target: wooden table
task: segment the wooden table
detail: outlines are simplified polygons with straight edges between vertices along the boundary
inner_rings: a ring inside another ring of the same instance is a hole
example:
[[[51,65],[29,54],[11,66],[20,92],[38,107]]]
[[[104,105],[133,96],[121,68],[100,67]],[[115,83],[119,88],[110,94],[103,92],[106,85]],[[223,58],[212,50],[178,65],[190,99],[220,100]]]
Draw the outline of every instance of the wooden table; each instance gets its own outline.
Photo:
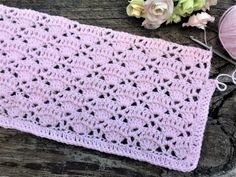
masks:
[[[224,92],[216,91],[213,96],[200,159],[198,167],[196,170],[190,173],[183,173],[166,169],[143,162],[136,161],[131,159],[103,153],[96,151],[74,146],[67,145],[50,140],[37,137],[30,134],[14,130],[0,128],[0,176],[14,176],[18,177],[39,176],[56,176],[60,177],[73,176],[81,176],[86,177],[90,176],[103,177],[180,177],[184,176],[188,177],[199,176],[236,176],[236,111],[236,87],[232,83],[228,82],[229,88]],[[164,26],[157,30],[147,30],[141,27],[141,19],[127,17],[125,9],[128,3],[126,0],[52,0],[0,0],[1,4],[21,8],[28,8],[55,15],[65,16],[71,19],[80,21],[80,23],[89,24],[111,28],[115,30],[124,31],[135,34],[150,37],[161,38],[170,41],[191,46],[198,46],[187,38],[190,34],[203,40],[203,32],[195,28],[182,28],[180,24],[176,25]],[[226,9],[235,3],[233,0],[220,0],[217,6],[212,8],[211,12],[216,18],[216,23],[209,25],[212,30],[208,30],[208,35],[209,43],[219,50],[223,51],[222,47],[219,43],[215,29],[217,32],[217,24],[221,16]],[[220,73],[232,73],[234,66],[215,56],[212,58],[211,78],[215,78]]]

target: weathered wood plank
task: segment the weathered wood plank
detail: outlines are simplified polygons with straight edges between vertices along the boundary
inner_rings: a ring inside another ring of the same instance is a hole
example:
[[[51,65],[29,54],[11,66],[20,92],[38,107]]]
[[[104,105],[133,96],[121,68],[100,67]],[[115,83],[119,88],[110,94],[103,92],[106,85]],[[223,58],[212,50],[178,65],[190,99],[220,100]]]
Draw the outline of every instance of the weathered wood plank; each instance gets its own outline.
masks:
[[[226,92],[222,92],[216,91],[213,97],[209,114],[209,118],[205,133],[201,157],[198,167],[194,172],[188,173],[181,173],[127,158],[103,153],[79,147],[67,145],[14,130],[0,128],[0,176],[54,176],[73,176],[122,177],[155,177],[159,176],[166,177],[180,177],[184,176],[188,177],[199,176],[217,176],[224,172],[229,175],[235,173],[231,170],[236,168],[236,155],[235,151],[236,141],[236,103],[236,87],[231,84],[229,88]],[[56,0],[52,1],[42,0],[0,0],[0,3],[10,6],[21,8],[28,8],[51,14],[64,16],[82,23],[111,28],[117,30],[150,37],[156,37],[186,45],[197,46],[187,38],[190,34],[203,40],[203,33],[199,30],[191,28],[181,28],[181,25],[174,25],[163,27],[157,30],[147,30],[140,27],[141,23],[140,19],[131,18],[126,16],[125,8],[128,1],[106,0]],[[220,73],[231,73],[235,68],[215,55],[212,61],[211,77],[214,78]],[[210,25],[210,28],[217,30],[217,23],[222,14],[229,6],[235,3],[230,0],[220,0],[218,5],[212,8],[211,12],[216,18],[216,23]],[[209,42],[216,48],[223,51],[215,32],[208,30],[208,36]]]

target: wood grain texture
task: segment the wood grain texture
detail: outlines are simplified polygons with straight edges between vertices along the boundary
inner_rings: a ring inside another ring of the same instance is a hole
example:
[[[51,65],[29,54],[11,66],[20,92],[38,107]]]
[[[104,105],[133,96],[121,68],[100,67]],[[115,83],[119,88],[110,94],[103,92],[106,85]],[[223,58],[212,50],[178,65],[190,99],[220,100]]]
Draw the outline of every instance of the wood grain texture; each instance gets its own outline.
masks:
[[[236,176],[236,154],[235,150],[236,146],[236,86],[228,82],[229,86],[228,90],[224,92],[215,91],[211,104],[208,121],[205,133],[201,156],[197,169],[190,173],[183,173],[166,169],[143,162],[136,161],[128,158],[102,153],[80,147],[72,146],[60,143],[15,130],[0,128],[0,176],[14,176],[18,177],[39,176],[65,177],[70,176],[93,177],[186,177],[196,177],[219,176],[230,177]],[[0,4],[21,8],[28,8],[54,15],[64,16],[74,20],[78,20],[81,23],[94,25],[111,28],[115,30],[123,31],[143,36],[160,38],[181,44],[192,46],[198,46],[186,38],[190,35],[203,39],[203,32],[194,28],[182,28],[180,24],[176,25],[164,26],[157,30],[147,30],[140,27],[142,20],[133,18],[127,17],[125,9],[128,3],[126,0],[51,0],[0,0]],[[211,78],[215,78],[220,73],[231,73],[235,67],[230,64],[215,56],[212,58]],[[212,8],[211,12],[216,18],[216,22],[209,27],[217,31],[217,24],[221,16],[226,9],[235,3],[233,0],[219,0],[218,5]],[[224,52],[218,40],[217,35],[214,31],[208,30],[208,35],[209,43],[217,49]]]

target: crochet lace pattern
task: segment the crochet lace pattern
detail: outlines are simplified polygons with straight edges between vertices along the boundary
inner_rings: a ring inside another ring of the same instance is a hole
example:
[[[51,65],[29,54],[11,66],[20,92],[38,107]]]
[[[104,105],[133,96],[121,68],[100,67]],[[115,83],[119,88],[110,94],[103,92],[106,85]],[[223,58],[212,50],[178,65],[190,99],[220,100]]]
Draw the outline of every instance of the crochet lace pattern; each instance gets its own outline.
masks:
[[[184,46],[159,39],[143,37],[96,26],[81,24],[63,17],[53,16],[28,9],[21,9],[0,5],[0,127],[15,129],[60,142],[68,144],[81,146],[103,152],[124,156],[181,171],[190,171],[196,168],[199,160],[205,126],[207,119],[210,101],[215,88],[215,80],[209,78],[210,63],[213,52],[197,48]]]

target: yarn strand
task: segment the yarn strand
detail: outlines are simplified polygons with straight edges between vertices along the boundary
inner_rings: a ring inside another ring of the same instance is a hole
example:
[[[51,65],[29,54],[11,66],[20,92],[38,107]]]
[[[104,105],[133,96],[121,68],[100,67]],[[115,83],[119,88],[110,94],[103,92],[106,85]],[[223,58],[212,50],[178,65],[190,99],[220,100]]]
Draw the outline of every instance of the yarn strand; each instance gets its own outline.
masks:
[[[236,68],[233,73],[231,75],[227,74],[221,74],[217,76],[216,81],[216,86],[219,91],[226,91],[228,86],[224,82],[219,80],[221,76],[222,77],[230,77],[228,78],[232,79],[233,84],[235,84],[236,86]]]

